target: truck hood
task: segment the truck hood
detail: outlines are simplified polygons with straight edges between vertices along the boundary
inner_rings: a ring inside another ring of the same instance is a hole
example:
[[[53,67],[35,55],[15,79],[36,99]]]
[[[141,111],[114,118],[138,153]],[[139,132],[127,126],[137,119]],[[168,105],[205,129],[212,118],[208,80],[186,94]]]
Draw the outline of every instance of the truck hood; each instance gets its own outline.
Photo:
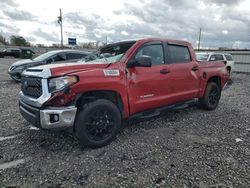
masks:
[[[77,72],[89,70],[94,69],[106,68],[109,64],[105,62],[84,62],[82,63],[79,62],[75,63],[71,63],[55,64],[45,65],[29,68],[29,70],[42,69],[47,68],[45,69],[50,69],[51,75],[54,76],[61,76],[72,73]]]

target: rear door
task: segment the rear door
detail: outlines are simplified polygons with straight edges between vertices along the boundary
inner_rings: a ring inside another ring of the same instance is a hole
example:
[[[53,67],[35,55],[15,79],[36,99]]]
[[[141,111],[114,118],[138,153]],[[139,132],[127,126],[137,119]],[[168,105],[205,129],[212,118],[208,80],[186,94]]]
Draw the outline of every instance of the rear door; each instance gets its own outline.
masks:
[[[145,44],[137,50],[131,60],[138,58],[142,55],[146,55],[151,57],[152,61],[152,67],[137,67],[127,68],[127,81],[128,93],[130,104],[130,110],[131,114],[138,112],[144,111],[148,109],[165,105],[166,100],[165,99],[166,90],[168,86],[167,82],[168,78],[168,66],[166,63],[166,59],[164,55],[164,47],[163,43],[159,42],[151,42]]]
[[[168,55],[170,60],[169,68],[170,74],[169,73],[168,83],[168,87],[166,95],[169,96],[169,100],[173,103],[184,101],[194,98],[197,96],[199,89],[199,67],[198,62],[193,59],[192,60],[191,54],[189,50],[189,47],[181,44],[171,43],[166,43],[167,48],[166,53],[165,51],[167,57]]]

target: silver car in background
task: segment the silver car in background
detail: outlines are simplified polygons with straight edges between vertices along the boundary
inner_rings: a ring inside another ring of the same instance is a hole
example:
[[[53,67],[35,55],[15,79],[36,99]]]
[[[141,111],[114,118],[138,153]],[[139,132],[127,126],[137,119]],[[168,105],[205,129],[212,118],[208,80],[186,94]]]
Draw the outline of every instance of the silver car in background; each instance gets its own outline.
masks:
[[[225,61],[225,62],[227,69],[227,70],[229,74],[234,71],[234,61],[231,54],[222,53],[208,52],[196,52],[196,59],[199,61],[212,61],[210,62],[217,61]]]

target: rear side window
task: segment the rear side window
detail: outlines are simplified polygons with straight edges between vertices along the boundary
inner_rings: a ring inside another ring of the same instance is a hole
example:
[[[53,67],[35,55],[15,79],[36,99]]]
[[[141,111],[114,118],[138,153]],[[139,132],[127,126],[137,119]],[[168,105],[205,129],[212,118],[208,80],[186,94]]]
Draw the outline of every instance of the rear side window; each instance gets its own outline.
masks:
[[[221,54],[216,54],[215,56],[216,60],[224,60],[223,57],[223,55]]]
[[[169,51],[171,59],[171,62],[174,63],[180,63],[187,62],[191,61],[191,57],[187,46],[183,46],[168,44]]]
[[[225,53],[226,60],[231,61],[233,60],[232,55],[226,54]]]

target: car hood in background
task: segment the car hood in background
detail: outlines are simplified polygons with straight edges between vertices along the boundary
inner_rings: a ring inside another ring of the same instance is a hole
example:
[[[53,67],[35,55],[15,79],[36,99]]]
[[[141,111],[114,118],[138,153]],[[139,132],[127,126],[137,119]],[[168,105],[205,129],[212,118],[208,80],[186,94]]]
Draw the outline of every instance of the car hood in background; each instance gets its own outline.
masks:
[[[25,65],[36,62],[30,59],[24,59],[26,60],[21,60],[16,62],[11,65],[14,66],[18,66]]]

